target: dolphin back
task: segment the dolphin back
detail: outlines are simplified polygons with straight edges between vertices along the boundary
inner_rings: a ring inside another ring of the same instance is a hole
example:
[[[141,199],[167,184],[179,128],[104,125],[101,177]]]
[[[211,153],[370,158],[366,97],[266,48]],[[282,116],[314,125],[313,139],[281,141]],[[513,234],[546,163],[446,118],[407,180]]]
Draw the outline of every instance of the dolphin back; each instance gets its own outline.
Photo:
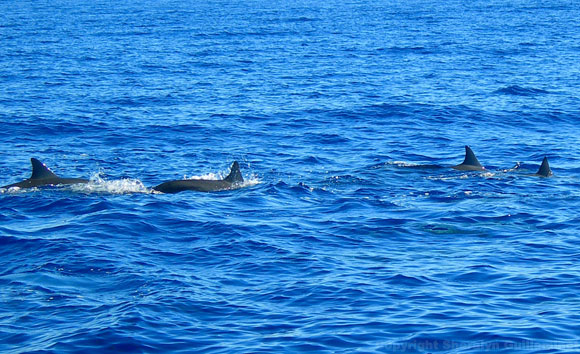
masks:
[[[470,147],[466,145],[465,148],[466,152],[464,161],[463,161],[462,165],[466,165],[479,167],[483,167],[478,160],[474,153]]]
[[[1,187],[2,188],[13,188],[11,187],[26,188],[39,187],[51,185],[73,184],[88,183],[88,180],[79,178],[62,178],[53,173],[49,168],[36,158],[31,158],[32,170],[31,177],[20,182]]]
[[[553,173],[549,165],[548,158],[546,157],[545,156],[540,167],[537,173],[536,174],[543,177],[549,177],[553,175]]]
[[[45,165],[42,162],[35,158],[31,158],[32,170],[32,174],[30,178],[31,180],[38,179],[49,179],[60,178],[55,174]]]
[[[482,171],[486,169],[480,164],[480,163],[474,153],[470,147],[466,145],[465,148],[465,158],[464,160],[461,164],[451,167],[458,170],[475,171]]]
[[[231,170],[228,176],[222,180],[199,180],[195,179],[191,180],[174,180],[165,182],[152,188],[154,190],[164,193],[177,193],[183,191],[190,190],[204,192],[221,191],[235,188],[235,185],[244,182],[243,177],[241,173],[239,163],[235,160],[231,166]]]
[[[243,183],[244,180],[242,175],[240,169],[239,163],[235,160],[232,165],[230,173],[224,180],[224,181],[232,183]]]

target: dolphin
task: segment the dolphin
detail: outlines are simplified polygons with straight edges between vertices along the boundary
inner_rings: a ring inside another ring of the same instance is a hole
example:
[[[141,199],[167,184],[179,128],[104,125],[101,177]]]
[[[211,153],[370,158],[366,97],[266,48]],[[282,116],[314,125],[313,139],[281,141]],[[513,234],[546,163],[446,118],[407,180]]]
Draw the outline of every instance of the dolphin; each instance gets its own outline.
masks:
[[[545,177],[549,177],[553,175],[553,173],[549,165],[548,158],[546,157],[545,156],[540,167],[535,176]]]
[[[0,188],[10,188],[14,187],[25,188],[39,187],[51,185],[63,185],[84,183],[88,183],[89,180],[78,178],[62,178],[53,173],[50,169],[36,158],[31,158],[32,169],[32,173],[31,177],[20,182],[1,187]]]
[[[469,146],[466,145],[465,148],[466,152],[464,161],[460,164],[455,166],[452,166],[453,169],[464,171],[484,171],[485,167],[482,166]]]
[[[233,189],[244,181],[240,170],[238,161],[234,161],[231,167],[231,170],[228,176],[222,180],[205,180],[201,179],[181,180],[174,180],[162,183],[152,188],[153,190],[165,193],[177,193],[182,191],[191,190],[205,192],[220,191]]]

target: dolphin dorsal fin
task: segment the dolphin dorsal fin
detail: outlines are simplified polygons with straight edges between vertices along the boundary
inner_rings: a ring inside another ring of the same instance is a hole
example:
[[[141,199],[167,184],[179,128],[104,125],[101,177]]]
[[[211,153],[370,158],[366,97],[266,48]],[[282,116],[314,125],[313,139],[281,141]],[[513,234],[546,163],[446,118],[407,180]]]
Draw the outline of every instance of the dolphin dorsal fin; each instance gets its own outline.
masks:
[[[235,160],[232,165],[230,173],[224,180],[225,181],[232,183],[240,183],[244,181],[240,170],[239,163]]]
[[[41,179],[54,178],[58,178],[58,176],[51,171],[41,162],[37,159],[33,158],[31,158],[32,170],[32,174],[30,178],[31,179]]]
[[[549,165],[548,158],[546,157],[545,156],[540,167],[537,173],[536,174],[540,176],[548,177],[552,175],[553,175]]]
[[[463,161],[462,165],[466,165],[482,167],[482,166],[469,146],[466,145],[465,148],[466,152],[464,161]]]

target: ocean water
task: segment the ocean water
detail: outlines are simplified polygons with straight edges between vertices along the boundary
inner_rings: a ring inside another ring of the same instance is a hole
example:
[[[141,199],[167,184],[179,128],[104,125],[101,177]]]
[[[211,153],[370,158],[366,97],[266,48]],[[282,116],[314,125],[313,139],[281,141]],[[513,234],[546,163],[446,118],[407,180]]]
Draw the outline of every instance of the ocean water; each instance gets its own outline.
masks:
[[[90,184],[26,190],[0,189],[0,351],[4,353],[156,352],[199,353],[282,353],[305,352],[352,353],[434,352],[577,353],[580,348],[580,9],[575,0],[459,0],[195,1],[0,1],[0,186],[30,177],[30,157],[37,157],[62,177],[91,178]],[[241,189],[212,193],[186,192],[175,194],[152,193],[151,187],[169,179],[225,177],[232,161],[239,160],[246,182]],[[487,172],[462,172],[448,168],[463,161],[464,145],[471,146]],[[555,176],[546,179],[533,176],[544,156],[548,156]]]

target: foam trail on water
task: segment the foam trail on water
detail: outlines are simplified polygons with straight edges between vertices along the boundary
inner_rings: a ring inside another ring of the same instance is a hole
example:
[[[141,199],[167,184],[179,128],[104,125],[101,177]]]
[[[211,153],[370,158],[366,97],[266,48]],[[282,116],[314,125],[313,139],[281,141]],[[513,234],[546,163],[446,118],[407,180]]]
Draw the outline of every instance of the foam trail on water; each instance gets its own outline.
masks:
[[[0,188],[0,194],[8,194],[27,193],[34,192],[39,190],[40,189],[36,187],[30,188],[11,187],[9,188]]]
[[[183,180],[220,180],[224,178],[225,176],[221,173],[206,173],[208,174],[200,175],[194,175],[190,176],[186,175],[183,176]]]
[[[216,173],[208,173],[201,175],[192,175],[190,176],[186,175],[182,176],[183,180],[222,180],[226,178],[230,172],[229,168],[228,170]],[[253,186],[261,183],[261,181],[256,174],[252,174],[248,175],[244,175],[244,181],[238,185],[240,188],[245,187]]]
[[[77,184],[69,186],[71,191],[85,193],[96,193],[119,194],[146,193],[151,193],[151,189],[144,186],[144,185],[139,179],[127,179],[129,178],[114,180],[104,180],[99,173],[95,173],[90,179],[89,183],[85,184]]]
[[[245,187],[254,186],[261,183],[262,182],[257,175],[253,174],[247,177],[244,177],[244,182],[239,186],[241,187]]]

